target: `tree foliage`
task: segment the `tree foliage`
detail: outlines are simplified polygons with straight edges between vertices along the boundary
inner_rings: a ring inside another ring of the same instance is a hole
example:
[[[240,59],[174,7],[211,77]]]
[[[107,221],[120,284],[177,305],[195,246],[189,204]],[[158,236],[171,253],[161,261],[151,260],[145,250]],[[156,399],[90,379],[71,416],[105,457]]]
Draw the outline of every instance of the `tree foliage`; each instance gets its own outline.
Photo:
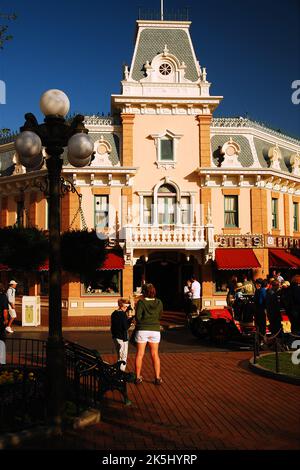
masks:
[[[34,228],[10,227],[0,228],[0,263],[8,266],[14,270],[28,271],[35,270],[46,261],[49,253],[49,241],[42,231]]]
[[[3,49],[4,47],[4,43],[7,41],[12,39],[12,35],[8,34],[8,27],[10,27],[6,24],[1,24],[0,25],[0,49]],[[3,20],[7,20],[9,21],[14,20],[17,18],[16,14],[4,14],[0,12],[0,19],[1,23],[2,23]]]
[[[88,276],[92,274],[103,264],[105,257],[105,247],[106,245],[104,241],[98,238],[95,230],[90,231],[86,230],[70,230],[62,234],[61,241],[61,246],[62,266],[63,270],[79,275],[86,275]]]

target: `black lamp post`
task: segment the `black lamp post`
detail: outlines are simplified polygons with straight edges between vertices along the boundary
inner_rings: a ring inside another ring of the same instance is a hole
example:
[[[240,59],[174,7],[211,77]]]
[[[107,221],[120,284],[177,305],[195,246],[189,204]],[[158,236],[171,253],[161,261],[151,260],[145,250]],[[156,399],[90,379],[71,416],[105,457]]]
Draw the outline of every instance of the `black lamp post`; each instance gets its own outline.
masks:
[[[69,99],[61,90],[49,90],[41,96],[40,106],[45,116],[44,124],[39,124],[33,114],[29,113],[24,116],[26,120],[24,126],[20,128],[21,134],[17,137],[15,145],[22,165],[31,170],[40,169],[43,163],[42,149],[44,145],[47,154],[46,161],[48,172],[49,212],[49,312],[49,329],[47,345],[47,415],[50,422],[60,428],[64,409],[65,397],[65,387],[66,375],[62,329],[61,292],[61,255],[60,232],[60,211],[62,156],[64,147],[68,146],[68,161],[75,166],[80,167],[89,165],[93,151],[93,143],[87,135],[88,131],[83,124],[84,116],[80,115],[75,116],[71,122],[66,122],[65,117],[69,110]]]

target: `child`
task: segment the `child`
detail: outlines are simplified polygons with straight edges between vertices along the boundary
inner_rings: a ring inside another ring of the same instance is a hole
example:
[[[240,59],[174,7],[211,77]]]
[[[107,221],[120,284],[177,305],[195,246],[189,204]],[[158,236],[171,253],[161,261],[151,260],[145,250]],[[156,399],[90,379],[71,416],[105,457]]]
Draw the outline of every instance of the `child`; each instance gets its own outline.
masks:
[[[120,369],[124,371],[126,367],[127,358],[128,352],[128,330],[133,320],[134,316],[127,317],[127,311],[131,310],[129,302],[123,298],[118,299],[118,309],[113,312],[111,316],[111,330],[112,336],[116,349],[118,357],[118,361],[123,361],[126,363],[121,365]]]

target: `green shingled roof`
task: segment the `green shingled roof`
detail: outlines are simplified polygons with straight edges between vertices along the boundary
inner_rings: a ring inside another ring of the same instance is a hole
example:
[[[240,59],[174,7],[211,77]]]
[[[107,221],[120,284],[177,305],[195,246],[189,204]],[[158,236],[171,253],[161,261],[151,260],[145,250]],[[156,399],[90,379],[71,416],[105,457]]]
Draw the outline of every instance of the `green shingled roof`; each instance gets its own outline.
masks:
[[[163,53],[166,44],[170,53],[176,56],[180,62],[184,61],[186,65],[186,69],[185,78],[194,82],[199,79],[188,35],[185,30],[177,29],[152,29],[145,29],[141,32],[136,55],[135,60],[133,65],[132,78],[137,81],[142,80],[145,76],[144,66],[147,60],[151,63],[154,57],[159,54]]]
[[[269,165],[269,161],[268,152],[270,148],[271,147],[275,145],[273,143],[273,145],[268,142],[265,141],[257,138],[254,138],[254,142],[258,157],[259,161],[263,168],[264,167],[268,167]],[[293,153],[293,152],[286,149],[280,146],[279,148],[282,154],[282,158],[280,161],[280,166],[281,170],[285,172],[289,172],[291,171],[290,166],[290,158]]]
[[[229,134],[231,135],[215,135],[211,137],[212,155],[213,161],[217,166],[219,162],[220,153],[220,149],[224,144],[230,140],[230,136],[241,148],[241,151],[239,155],[238,160],[243,167],[249,167],[253,165],[254,161],[249,142],[245,136],[237,135]]]
[[[15,150],[11,150],[6,152],[0,153],[0,176],[9,176],[13,173],[14,169],[15,166],[13,162],[13,158],[15,153]]]
[[[120,147],[119,138],[116,134],[112,133],[102,133],[96,132],[98,133],[89,132],[88,136],[91,138],[94,143],[99,140],[100,140],[102,134],[103,136],[105,141],[107,141],[111,146],[112,150],[110,154],[109,155],[109,161],[110,159],[112,165],[118,165],[120,162],[119,149]],[[64,151],[63,155],[64,165],[70,165],[67,158],[67,148],[65,148]]]

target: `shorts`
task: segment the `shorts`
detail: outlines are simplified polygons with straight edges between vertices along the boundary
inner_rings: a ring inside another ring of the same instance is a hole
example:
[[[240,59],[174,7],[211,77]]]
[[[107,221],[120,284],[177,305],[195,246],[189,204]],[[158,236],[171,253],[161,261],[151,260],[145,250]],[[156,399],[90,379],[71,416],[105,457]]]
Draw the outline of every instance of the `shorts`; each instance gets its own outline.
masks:
[[[137,343],[148,343],[146,342],[153,343],[159,343],[160,341],[161,336],[160,331],[139,330],[138,330],[136,333],[135,338]]]
[[[15,319],[17,317],[16,310],[11,308],[9,310],[9,316],[13,319]]]

